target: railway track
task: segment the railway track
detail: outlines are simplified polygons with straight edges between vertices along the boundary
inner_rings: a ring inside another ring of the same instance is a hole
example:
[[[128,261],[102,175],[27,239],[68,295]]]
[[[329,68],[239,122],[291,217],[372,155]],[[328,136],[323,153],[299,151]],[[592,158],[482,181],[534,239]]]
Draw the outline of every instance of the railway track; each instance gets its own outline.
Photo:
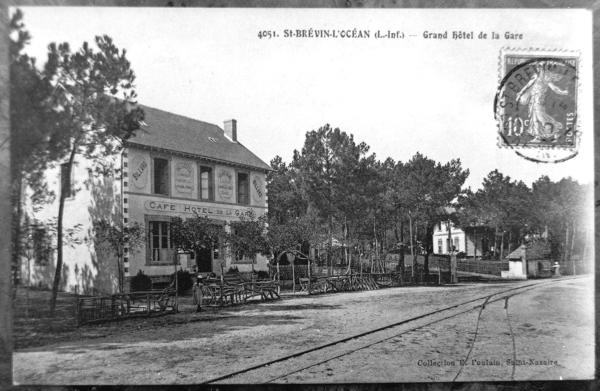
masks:
[[[237,382],[252,383],[270,383],[328,362],[387,341],[407,333],[475,310],[480,309],[479,316],[485,307],[492,303],[505,300],[530,290],[568,280],[582,278],[579,276],[539,281],[506,289],[487,295],[468,300],[383,326],[300,351],[223,375],[207,380],[204,384],[218,384],[236,383],[236,378],[241,379]]]

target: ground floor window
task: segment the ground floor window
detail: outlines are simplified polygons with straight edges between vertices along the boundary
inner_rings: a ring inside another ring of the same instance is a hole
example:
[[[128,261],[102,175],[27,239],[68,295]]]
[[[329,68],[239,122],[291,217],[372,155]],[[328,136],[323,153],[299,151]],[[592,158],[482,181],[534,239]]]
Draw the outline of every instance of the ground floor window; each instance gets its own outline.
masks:
[[[456,237],[454,239],[454,246],[453,250],[456,251],[460,251],[459,244],[459,239],[460,238]]]
[[[438,239],[438,254],[442,254],[443,253],[442,244],[442,239]]]
[[[45,227],[41,226],[42,227],[35,227],[33,233],[33,248],[34,254],[35,264],[39,266],[47,266],[49,262],[51,255],[51,240],[49,235]]]
[[[149,221],[150,242],[151,262],[167,262],[171,259],[170,256],[173,248],[171,238],[170,223],[166,221]]]

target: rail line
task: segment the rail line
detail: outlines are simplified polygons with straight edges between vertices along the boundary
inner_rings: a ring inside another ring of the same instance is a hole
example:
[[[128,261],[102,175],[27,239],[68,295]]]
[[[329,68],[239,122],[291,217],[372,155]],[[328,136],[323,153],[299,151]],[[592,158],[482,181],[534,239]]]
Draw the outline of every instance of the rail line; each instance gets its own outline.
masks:
[[[356,352],[397,337],[403,334],[467,313],[479,308],[483,309],[488,304],[509,298],[527,291],[540,287],[568,280],[580,278],[584,276],[573,276],[522,285],[465,301],[406,319],[373,329],[300,351],[265,362],[207,380],[202,384],[209,384],[232,378],[236,376],[258,370],[266,367],[302,356],[337,345],[340,345],[370,335],[404,325],[467,305],[483,300],[483,303],[468,307],[467,309],[452,313],[451,315],[435,319],[429,322],[415,326],[396,334],[382,338],[359,347],[344,352],[328,358],[316,361],[310,364],[264,381],[264,383],[269,383],[288,376]],[[491,298],[495,296],[501,296],[493,299]],[[510,292],[515,293],[505,295]]]

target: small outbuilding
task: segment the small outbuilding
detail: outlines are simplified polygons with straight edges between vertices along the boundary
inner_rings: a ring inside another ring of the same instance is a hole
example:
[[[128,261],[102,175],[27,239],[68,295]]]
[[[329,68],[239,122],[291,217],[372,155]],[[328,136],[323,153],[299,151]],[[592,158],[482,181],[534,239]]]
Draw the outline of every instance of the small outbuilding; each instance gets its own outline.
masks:
[[[550,249],[548,244],[543,241],[538,241],[527,244],[523,244],[509,254],[506,258],[509,263],[509,271],[502,271],[502,278],[508,278],[524,279],[529,278],[552,277],[552,262],[550,258]]]

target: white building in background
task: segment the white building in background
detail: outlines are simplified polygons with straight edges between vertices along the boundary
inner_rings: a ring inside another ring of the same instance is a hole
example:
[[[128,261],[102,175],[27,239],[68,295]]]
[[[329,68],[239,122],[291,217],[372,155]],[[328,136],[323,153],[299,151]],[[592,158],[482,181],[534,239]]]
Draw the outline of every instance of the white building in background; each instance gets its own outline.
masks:
[[[117,260],[105,243],[101,243],[94,235],[94,220],[109,219],[115,223],[132,224],[136,222],[145,229],[145,241],[140,247],[126,250],[123,264],[126,280],[140,271],[157,279],[173,273],[175,253],[170,236],[170,222],[173,217],[205,216],[226,227],[228,223],[252,211],[257,217],[267,213],[266,174],[271,168],[238,141],[236,120],[225,121],[223,129],[214,125],[142,105],[145,112],[144,126],[128,141],[122,153],[108,160],[123,171],[119,177],[92,178],[89,174],[90,162],[77,161],[70,178],[61,180],[62,165],[47,171],[49,185],[58,195],[62,182],[63,190],[74,194],[65,201],[64,228],[80,227],[75,234],[80,243],[63,246],[64,268],[61,289],[74,292],[93,292],[112,293],[118,290],[118,267]],[[56,252],[52,247],[52,239],[47,223],[57,215],[58,200],[37,211],[29,210],[28,215],[40,225],[34,236],[34,253],[28,262],[22,262],[21,280],[32,285],[51,286],[54,273]],[[233,266],[242,271],[267,270],[267,258],[257,254],[256,260],[236,259],[221,244],[212,251],[180,255],[178,268],[194,271],[219,273]]]
[[[433,253],[441,255],[448,254],[452,251],[459,252],[464,252],[466,256],[471,257],[475,256],[480,257],[485,252],[488,247],[485,233],[486,227],[468,227],[464,230],[456,226],[452,222],[444,221],[440,221],[435,226],[433,232]],[[448,226],[450,229],[450,239],[448,233]]]

